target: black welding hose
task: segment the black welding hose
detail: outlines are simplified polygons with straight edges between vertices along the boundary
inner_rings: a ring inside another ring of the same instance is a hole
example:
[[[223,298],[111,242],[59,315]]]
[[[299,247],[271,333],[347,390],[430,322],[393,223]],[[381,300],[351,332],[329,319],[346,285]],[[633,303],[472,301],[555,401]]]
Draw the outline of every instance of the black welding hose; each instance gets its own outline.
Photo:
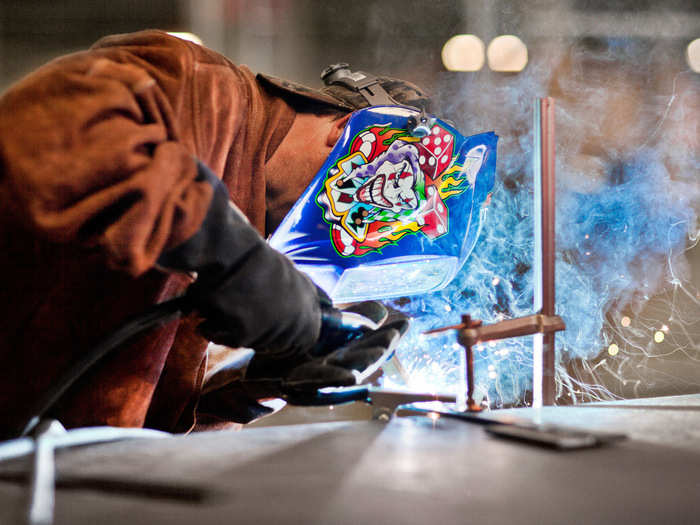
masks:
[[[90,351],[85,354],[76,362],[56,381],[49,388],[34,406],[27,420],[22,423],[20,436],[25,436],[33,430],[41,419],[59,400],[68,389],[88,370],[112,351],[130,339],[146,330],[174,319],[182,314],[190,311],[191,307],[186,294],[158,304],[154,305],[142,313],[126,321],[101,341]]]

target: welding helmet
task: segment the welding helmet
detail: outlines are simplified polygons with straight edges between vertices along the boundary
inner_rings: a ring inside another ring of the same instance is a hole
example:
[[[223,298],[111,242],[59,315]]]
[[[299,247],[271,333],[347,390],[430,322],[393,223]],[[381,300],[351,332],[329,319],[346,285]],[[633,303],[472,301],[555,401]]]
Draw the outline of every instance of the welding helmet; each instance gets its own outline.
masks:
[[[337,97],[340,104],[351,104],[352,97],[362,96],[365,106],[353,112],[341,136],[322,167],[269,239],[270,245],[290,257],[301,271],[306,273],[338,303],[412,295],[440,290],[450,282],[474,248],[487,202],[494,184],[497,136],[491,132],[465,137],[450,123],[426,112],[425,106],[417,107],[398,103],[383,87],[378,78],[363,72],[351,72],[345,63],[326,68],[322,77],[329,87],[339,86],[350,94]],[[315,92],[309,96],[331,96],[326,93]]]

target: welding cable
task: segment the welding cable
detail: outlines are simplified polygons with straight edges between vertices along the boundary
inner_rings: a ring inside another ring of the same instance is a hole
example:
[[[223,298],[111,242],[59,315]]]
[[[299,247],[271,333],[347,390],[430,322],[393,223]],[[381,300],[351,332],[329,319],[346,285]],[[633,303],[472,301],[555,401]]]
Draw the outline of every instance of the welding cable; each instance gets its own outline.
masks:
[[[21,426],[22,430],[19,435],[26,436],[34,429],[45,414],[53,408],[67,390],[93,366],[111,352],[129,340],[145,331],[175,319],[191,311],[192,307],[189,299],[186,294],[152,306],[140,314],[129,319],[103,339],[90,351],[84,355],[75,363],[56,381],[51,385],[35,405],[28,418]]]

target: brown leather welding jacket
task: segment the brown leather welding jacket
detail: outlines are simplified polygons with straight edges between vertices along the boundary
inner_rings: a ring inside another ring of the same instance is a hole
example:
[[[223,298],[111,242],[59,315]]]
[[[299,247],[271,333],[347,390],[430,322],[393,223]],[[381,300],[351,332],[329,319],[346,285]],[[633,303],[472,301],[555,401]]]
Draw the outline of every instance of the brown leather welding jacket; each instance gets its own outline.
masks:
[[[211,186],[196,180],[195,157],[210,167],[225,183],[233,200],[261,233],[265,226],[265,182],[262,167],[290,129],[296,113],[282,100],[263,91],[248,68],[236,66],[214,51],[154,30],[138,33],[104,38],[87,51],[60,58],[39,69],[8,90],[0,100],[0,271],[3,277],[0,292],[0,435],[9,433],[45,389],[81,355],[126,318],[183,291],[189,282],[186,276],[165,273],[153,267],[160,253],[192,236],[202,222],[211,198]],[[110,355],[69,391],[55,413],[66,426],[105,424],[120,426],[147,426],[180,432],[190,428],[204,371],[207,342],[194,331],[198,319],[190,317],[146,334]]]

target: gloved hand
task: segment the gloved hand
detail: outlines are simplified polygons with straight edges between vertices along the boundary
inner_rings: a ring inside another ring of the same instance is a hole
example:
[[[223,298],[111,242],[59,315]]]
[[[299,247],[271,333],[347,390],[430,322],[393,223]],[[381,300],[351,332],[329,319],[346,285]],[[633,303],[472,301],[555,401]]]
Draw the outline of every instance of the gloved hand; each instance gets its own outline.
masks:
[[[158,264],[167,269],[197,273],[197,280],[188,288],[187,296],[192,306],[205,320],[199,327],[200,332],[211,341],[233,347],[248,347],[274,359],[289,359],[309,351],[317,342],[321,333],[321,303],[326,299],[319,295],[317,287],[284,256],[269,246],[249,223],[243,214],[230,202],[227,189],[205,165],[198,163],[199,178],[212,185],[214,192],[206,218],[197,233],[182,244],[164,253],[159,257]]]
[[[408,329],[408,319],[400,314],[394,314],[392,322],[385,324],[388,311],[379,303],[370,301],[354,305],[344,310],[334,309],[327,304],[323,305],[323,322],[320,338],[311,350],[288,359],[275,359],[265,354],[256,354],[249,363],[243,384],[250,395],[259,399],[266,397],[284,397],[290,403],[308,404],[319,389],[327,387],[343,387],[358,384],[371,375],[390,358],[401,337]]]
[[[273,411],[269,408],[260,404],[259,400],[270,398],[284,398],[289,404],[304,405],[318,405],[335,404],[366,399],[366,392],[361,389],[330,393],[318,393],[319,388],[331,386],[350,386],[369,375],[392,355],[392,350],[408,325],[402,314],[393,313],[385,324],[388,312],[380,303],[372,302],[359,303],[341,311],[328,312],[330,302],[323,302],[326,313],[322,336],[312,352],[285,360],[276,360],[263,353],[256,353],[244,367],[235,367],[244,374],[244,378],[231,381],[229,377],[202,395],[198,407],[198,418],[201,424],[208,420],[219,421],[223,413],[226,419],[246,424]],[[217,384],[215,377],[209,384]]]

